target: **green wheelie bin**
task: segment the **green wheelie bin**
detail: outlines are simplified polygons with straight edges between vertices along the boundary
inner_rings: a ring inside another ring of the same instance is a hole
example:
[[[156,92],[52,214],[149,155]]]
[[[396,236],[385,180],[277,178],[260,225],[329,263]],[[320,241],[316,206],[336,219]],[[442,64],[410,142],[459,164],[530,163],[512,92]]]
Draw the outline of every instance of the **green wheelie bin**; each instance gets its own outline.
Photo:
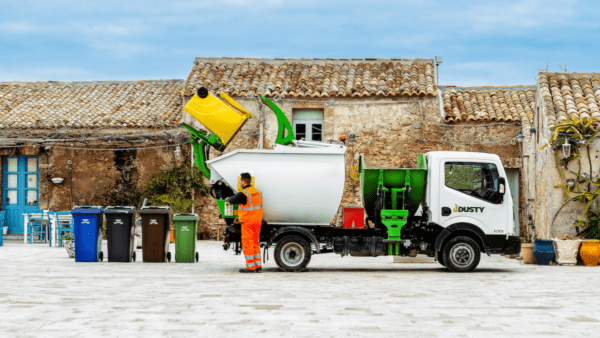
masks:
[[[175,230],[175,262],[194,262],[194,258],[197,263],[200,257],[199,256],[196,249],[197,223],[199,219],[198,215],[191,213],[176,213],[172,219]]]

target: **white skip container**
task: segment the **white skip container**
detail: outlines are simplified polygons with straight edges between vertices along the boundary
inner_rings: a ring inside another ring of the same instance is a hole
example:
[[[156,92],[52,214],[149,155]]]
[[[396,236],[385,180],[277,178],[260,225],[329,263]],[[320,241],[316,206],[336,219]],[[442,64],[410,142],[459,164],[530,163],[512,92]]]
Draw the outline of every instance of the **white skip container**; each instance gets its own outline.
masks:
[[[240,174],[246,172],[251,173],[257,189],[263,193],[263,219],[270,224],[293,225],[329,225],[337,212],[343,196],[345,180],[345,145],[305,141],[294,141],[294,147],[275,145],[274,150],[260,149],[244,149],[236,150],[207,161],[211,172],[211,183],[215,185],[220,179],[237,193]]]

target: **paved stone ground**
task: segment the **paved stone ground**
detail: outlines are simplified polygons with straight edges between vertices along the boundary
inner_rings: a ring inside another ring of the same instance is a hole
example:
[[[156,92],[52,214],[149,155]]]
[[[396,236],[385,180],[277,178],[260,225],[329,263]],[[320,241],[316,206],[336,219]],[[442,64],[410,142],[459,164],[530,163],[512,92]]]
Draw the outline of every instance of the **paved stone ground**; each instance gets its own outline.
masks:
[[[600,267],[523,266],[519,262],[498,256],[484,257],[476,272],[465,274],[448,273],[440,265],[427,263],[393,264],[390,257],[366,258],[341,257],[331,254],[313,256],[308,273],[280,273],[272,259],[266,264],[263,274],[242,275],[237,272],[243,265],[243,258],[222,250],[219,242],[199,241],[200,263],[141,263],[141,249],[136,263],[75,263],[62,248],[8,243],[0,249],[0,337],[44,336],[49,337],[145,336],[269,337],[491,337],[600,336]]]

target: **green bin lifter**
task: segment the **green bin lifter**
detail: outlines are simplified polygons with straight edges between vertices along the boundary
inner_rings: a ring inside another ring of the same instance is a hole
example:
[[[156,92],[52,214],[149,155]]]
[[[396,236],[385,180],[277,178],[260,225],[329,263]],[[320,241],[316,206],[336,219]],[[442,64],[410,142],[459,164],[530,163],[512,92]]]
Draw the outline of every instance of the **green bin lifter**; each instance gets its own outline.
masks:
[[[364,154],[359,154],[359,168],[362,199],[367,214],[375,220],[379,220],[388,230],[388,255],[400,255],[400,247],[404,242],[401,237],[401,228],[407,224],[409,216],[414,213],[422,200],[426,170],[425,157],[421,154],[417,156],[417,169],[405,169],[401,168],[389,169],[366,168],[364,162]]]

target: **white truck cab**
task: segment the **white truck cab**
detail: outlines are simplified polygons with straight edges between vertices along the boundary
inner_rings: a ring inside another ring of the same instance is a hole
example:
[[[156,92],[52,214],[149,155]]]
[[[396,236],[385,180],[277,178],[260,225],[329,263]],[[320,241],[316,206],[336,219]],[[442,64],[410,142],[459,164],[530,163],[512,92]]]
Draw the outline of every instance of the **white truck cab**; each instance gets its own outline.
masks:
[[[483,252],[490,253],[502,253],[514,251],[506,248],[520,246],[518,234],[514,234],[514,226],[513,203],[508,184],[506,184],[506,175],[499,156],[492,154],[468,152],[430,152],[425,154],[428,169],[425,201],[428,207],[428,221],[438,225],[444,229],[436,243],[437,250],[441,249],[442,242],[446,235],[459,231],[475,233],[480,240]]]

